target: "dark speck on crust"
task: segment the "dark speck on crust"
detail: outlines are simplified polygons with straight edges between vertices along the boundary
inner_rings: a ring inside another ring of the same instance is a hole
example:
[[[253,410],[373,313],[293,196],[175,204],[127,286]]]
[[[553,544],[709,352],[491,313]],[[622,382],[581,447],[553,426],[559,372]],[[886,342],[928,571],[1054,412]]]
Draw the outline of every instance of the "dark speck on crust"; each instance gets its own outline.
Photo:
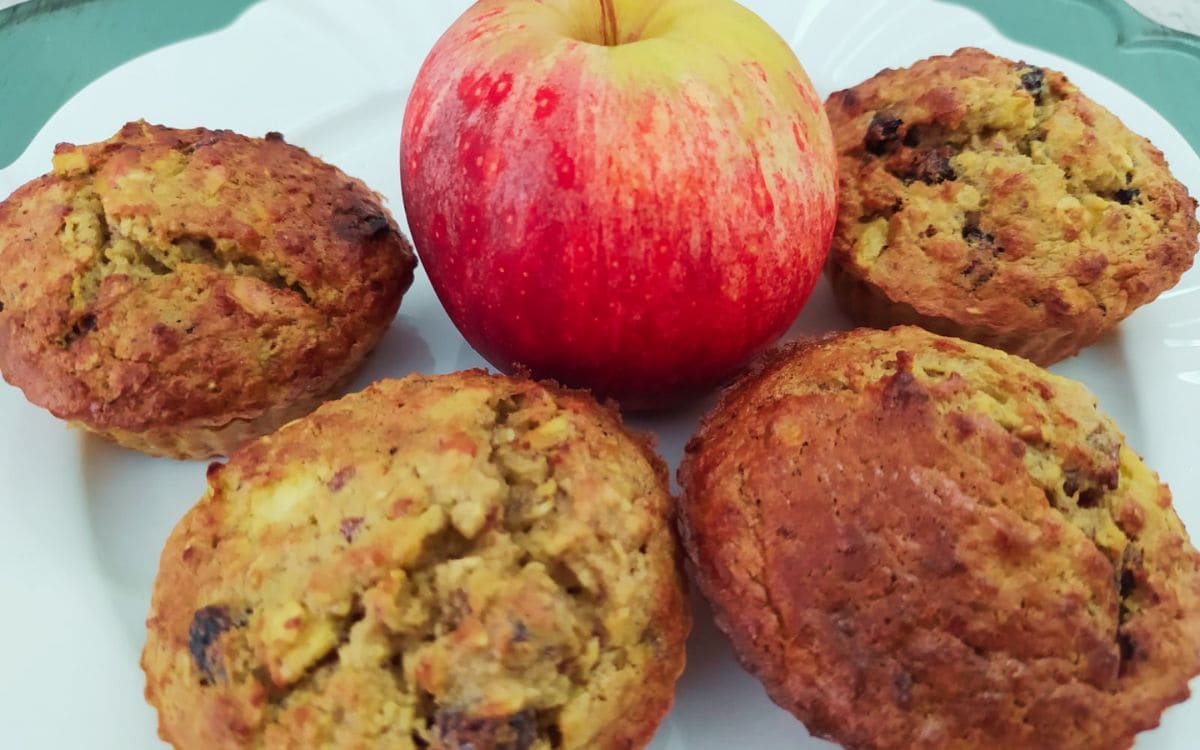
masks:
[[[181,140],[178,147],[185,153],[192,154],[203,149],[211,147],[222,142],[222,131],[214,131],[212,134],[198,139],[189,144],[185,144]]]
[[[527,641],[529,637],[528,629],[524,622],[520,621],[516,621],[513,625],[512,641],[518,643]]]
[[[897,352],[896,373],[888,379],[883,392],[883,407],[888,408],[897,408],[930,401],[930,396],[911,373],[913,358],[909,352],[901,351]]]
[[[989,267],[984,266],[979,260],[972,259],[960,274],[969,280],[971,285],[971,290],[976,290],[986,283],[991,280],[995,272]]]
[[[364,521],[364,517],[351,517],[343,518],[340,524],[339,529],[341,534],[348,544],[353,542]]]
[[[380,214],[370,214],[363,218],[363,224],[365,228],[365,236],[373,237],[387,232],[389,228],[388,218]]]
[[[907,671],[901,670],[894,680],[893,684],[896,689],[897,703],[901,708],[906,708],[911,704],[913,681],[911,676]]]
[[[874,116],[868,128],[864,141],[864,146],[869,153],[876,155],[882,155],[896,146],[898,139],[898,133],[903,123],[901,119],[885,111],[879,111]]]
[[[1103,489],[1095,487],[1090,487],[1080,491],[1077,501],[1079,508],[1093,508],[1099,505],[1103,497],[1104,493]]]
[[[1065,495],[1069,497],[1073,496],[1079,491],[1080,483],[1080,476],[1078,471],[1069,469],[1064,472],[1064,480],[1062,488]]]
[[[294,282],[287,287],[296,294],[297,294],[306,305],[313,306],[313,301],[311,296],[307,291],[299,282]]]
[[[971,244],[994,244],[995,240],[994,235],[984,232],[977,223],[968,223],[963,227],[962,234],[963,239]]]
[[[500,718],[481,718],[471,717],[462,712],[444,708],[437,713],[435,730],[442,746],[450,748],[471,748],[475,750],[529,750],[537,739],[537,725],[535,713],[528,710]]]
[[[346,466],[337,471],[327,484],[329,489],[334,492],[340,491],[350,479],[354,477],[357,469],[353,466]]]
[[[980,228],[977,217],[969,216],[962,230],[962,236],[970,248],[969,259],[961,274],[974,292],[992,279],[996,271],[995,259],[1004,253],[1004,248],[996,242],[995,236]]]
[[[912,177],[931,185],[954,180],[958,177],[950,162],[950,154],[948,149],[943,148],[929,150],[921,154],[914,162]]]
[[[96,330],[97,326],[97,320],[94,314],[88,313],[83,316],[73,324],[70,330],[64,337],[63,342],[63,347],[69,347],[76,341]]]
[[[1027,91],[1033,95],[1036,103],[1041,104],[1045,89],[1045,71],[1039,68],[1033,68],[1027,70],[1021,74],[1020,78],[1022,87]]]
[[[1136,188],[1127,188],[1116,191],[1115,195],[1115,200],[1123,205],[1128,205],[1140,196],[1140,190]]]
[[[1121,564],[1117,572],[1117,585],[1119,598],[1123,600],[1132,595],[1137,583],[1138,574],[1143,564],[1143,554],[1140,548],[1133,544],[1128,544],[1122,554]]]
[[[212,649],[218,642],[222,634],[236,626],[227,609],[221,606],[208,606],[195,611],[189,631],[188,645],[190,653],[195,664],[202,677],[202,681],[207,684],[224,677],[221,666],[214,657]]]
[[[334,217],[333,224],[334,232],[343,239],[349,241],[356,241],[382,237],[388,234],[391,228],[388,218],[384,215],[374,210],[370,206],[360,205]]]
[[[280,142],[284,142],[284,136],[280,132],[274,131],[270,131],[265,134],[265,140],[269,141]]]
[[[959,439],[963,440],[973,435],[978,431],[978,427],[975,421],[962,412],[955,411],[950,415],[951,421],[955,429]]]
[[[910,372],[900,372],[890,378],[884,392],[884,402],[886,406],[897,407],[928,400],[928,395]]]
[[[1119,672],[1121,676],[1127,674],[1130,667],[1130,663],[1136,654],[1136,646],[1131,636],[1127,633],[1119,632],[1117,636],[1117,640],[1120,658],[1120,663]]]

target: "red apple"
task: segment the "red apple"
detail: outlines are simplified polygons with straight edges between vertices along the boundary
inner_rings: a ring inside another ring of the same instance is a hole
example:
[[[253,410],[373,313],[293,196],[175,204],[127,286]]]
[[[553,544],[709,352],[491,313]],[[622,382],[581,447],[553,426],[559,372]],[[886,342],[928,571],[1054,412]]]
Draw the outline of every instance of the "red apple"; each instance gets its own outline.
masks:
[[[667,406],[732,374],[789,328],[816,283],[827,253],[836,213],[836,168],[831,131],[818,96],[791,49],[764,21],[732,0],[481,0],[456,21],[431,51],[415,83],[404,121],[401,154],[403,196],[414,242],[440,300],[468,342],[500,369],[527,366],[534,374],[593,389],[635,408]]]

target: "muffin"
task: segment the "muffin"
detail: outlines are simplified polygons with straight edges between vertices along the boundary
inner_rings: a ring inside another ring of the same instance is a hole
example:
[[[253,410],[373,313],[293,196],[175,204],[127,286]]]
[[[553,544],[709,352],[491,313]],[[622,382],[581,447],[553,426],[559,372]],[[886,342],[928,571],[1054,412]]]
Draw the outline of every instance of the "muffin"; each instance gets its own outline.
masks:
[[[352,374],[387,329],[414,274],[415,255],[376,193],[273,133],[257,140],[221,130],[178,130],[135,121],[107,141],[80,147],[63,144],[56,148],[52,172],[21,187],[0,206],[0,372],[33,403],[78,426],[145,453],[185,458],[215,456],[308,412]]]
[[[530,750],[643,747],[671,705],[689,624],[665,467],[646,439],[625,432],[617,413],[598,407],[590,396],[549,385],[475,372],[387,381],[333,403],[236,452],[227,464],[210,467],[208,492],[173,531],[161,556],[143,656],[147,700],[158,709],[160,735],[179,750],[241,748]]]
[[[838,304],[858,322],[879,327],[905,323],[999,348],[1045,365],[1073,355],[1115,328],[1129,314],[1177,283],[1198,250],[1196,202],[1171,174],[1161,152],[1072,85],[1061,73],[1001,58],[979,49],[963,49],[949,56],[932,57],[903,70],[885,70],[868,81],[830,96],[826,104],[840,155],[841,186],[838,223],[827,269]]]
[[[684,541],[701,585],[744,665],[763,682],[772,699],[802,720],[812,732],[858,750],[942,749],[1105,750],[1131,747],[1135,733],[1156,726],[1163,709],[1188,697],[1188,679],[1200,672],[1200,558],[1174,511],[1169,490],[1141,461],[1083,386],[998,351],[906,326],[887,331],[861,330],[781,350],[729,390],[688,447],[682,468]]]

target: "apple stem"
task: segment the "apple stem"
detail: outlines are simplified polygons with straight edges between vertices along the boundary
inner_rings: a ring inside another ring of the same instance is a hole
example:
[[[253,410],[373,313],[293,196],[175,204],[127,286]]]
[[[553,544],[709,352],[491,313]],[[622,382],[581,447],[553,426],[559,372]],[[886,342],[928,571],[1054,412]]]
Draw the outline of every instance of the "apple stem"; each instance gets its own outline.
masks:
[[[616,46],[619,42],[616,13],[614,5],[614,0],[599,0],[601,8],[604,43],[607,46]]]

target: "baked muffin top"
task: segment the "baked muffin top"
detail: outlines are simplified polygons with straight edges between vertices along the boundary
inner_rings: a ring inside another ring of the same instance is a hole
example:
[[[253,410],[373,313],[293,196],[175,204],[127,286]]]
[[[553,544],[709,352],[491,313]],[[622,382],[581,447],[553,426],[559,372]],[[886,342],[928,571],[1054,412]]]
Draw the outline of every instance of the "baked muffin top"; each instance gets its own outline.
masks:
[[[729,391],[688,448],[681,474],[685,542],[704,590],[745,665],[761,678],[774,700],[795,713],[813,732],[854,748],[1044,748],[1048,750],[1128,748],[1136,732],[1155,726],[1164,707],[1188,697],[1188,679],[1200,672],[1200,560],[1171,504],[1169,489],[1141,462],[1084,386],[997,351],[912,328],[856,332],[781,350]]]
[[[219,425],[326,388],[344,373],[343,361],[356,360],[390,322],[411,279],[416,257],[376,193],[274,134],[258,140],[221,130],[178,130],[135,121],[107,141],[80,147],[64,144],[56,148],[53,172],[22,186],[0,206],[0,372],[32,401],[63,418],[80,420],[93,427],[132,430],[187,423]]]
[[[664,465],[646,442],[625,432],[618,417],[582,393],[476,372],[379,382],[243,448],[209,472],[209,491],[172,533],[161,558],[143,657],[149,701],[159,710],[161,736],[178,748],[502,748],[507,750],[642,747],[670,706],[689,626]]]
[[[884,71],[862,84],[830,95],[827,105],[840,156],[841,178],[840,212],[830,265],[875,287],[884,298],[910,307],[921,315],[999,334],[1065,330],[1067,339],[1018,352],[1044,363],[1075,353],[1176,282],[1191,265],[1198,246],[1195,202],[1170,172],[1160,151],[1082,93],[1060,73],[970,48],[921,61],[906,69]]]

